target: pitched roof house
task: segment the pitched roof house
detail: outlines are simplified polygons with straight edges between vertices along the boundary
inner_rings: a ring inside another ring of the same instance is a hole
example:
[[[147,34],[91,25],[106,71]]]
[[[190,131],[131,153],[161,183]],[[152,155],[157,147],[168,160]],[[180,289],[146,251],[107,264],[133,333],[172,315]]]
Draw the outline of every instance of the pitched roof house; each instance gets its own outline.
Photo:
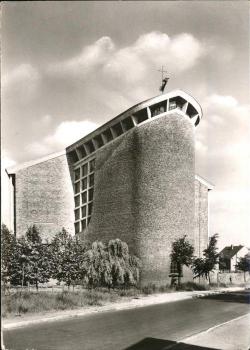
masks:
[[[245,247],[241,245],[236,246],[232,245],[223,248],[221,252],[219,254],[219,269],[225,271],[235,272],[236,270],[235,266],[240,258],[246,256],[248,253],[248,249]]]

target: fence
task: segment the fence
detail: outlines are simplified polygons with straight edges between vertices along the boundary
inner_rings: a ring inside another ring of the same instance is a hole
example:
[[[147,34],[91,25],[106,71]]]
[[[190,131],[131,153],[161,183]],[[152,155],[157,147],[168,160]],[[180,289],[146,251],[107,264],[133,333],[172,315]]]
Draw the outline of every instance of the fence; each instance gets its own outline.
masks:
[[[83,289],[84,287],[80,285],[71,286],[69,287],[65,285],[39,285],[38,293],[39,292],[46,292],[57,293],[65,291],[75,291]],[[32,292],[36,293],[37,291],[36,287],[34,285],[26,286],[3,286],[2,284],[2,291],[4,295],[17,293],[20,292]]]

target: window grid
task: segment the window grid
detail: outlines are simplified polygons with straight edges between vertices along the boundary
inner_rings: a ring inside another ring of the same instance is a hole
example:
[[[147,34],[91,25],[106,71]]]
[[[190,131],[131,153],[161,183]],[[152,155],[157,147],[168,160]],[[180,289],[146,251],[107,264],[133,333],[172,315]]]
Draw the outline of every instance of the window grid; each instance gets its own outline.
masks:
[[[75,218],[75,233],[78,233],[86,228],[90,222],[93,208],[94,181],[95,159],[91,159],[83,164],[78,165],[74,170],[74,192],[75,212],[74,210]]]

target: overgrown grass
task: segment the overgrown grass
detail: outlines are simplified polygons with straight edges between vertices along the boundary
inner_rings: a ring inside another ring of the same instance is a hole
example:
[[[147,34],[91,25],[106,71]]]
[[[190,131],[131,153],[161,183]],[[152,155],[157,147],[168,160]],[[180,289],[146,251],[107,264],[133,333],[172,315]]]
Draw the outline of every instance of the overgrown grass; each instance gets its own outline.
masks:
[[[149,295],[157,293],[169,293],[177,291],[197,291],[208,290],[215,287],[219,287],[216,285],[205,285],[192,282],[188,282],[186,283],[182,283],[181,286],[171,287],[168,285],[157,286],[154,284],[149,284],[140,288],[133,287],[126,289],[123,288],[119,289],[98,288],[90,290],[86,289],[75,289],[75,291],[56,291],[58,292],[44,291],[33,292],[31,291],[12,291],[8,296],[3,294],[2,307],[2,316],[7,317],[17,315],[21,315],[29,313],[36,313],[50,311],[69,310],[89,306],[100,306],[109,303],[136,298],[145,295]],[[220,287],[224,287],[227,285],[220,285]]]
[[[158,286],[154,284],[150,283],[150,284],[143,286],[141,289],[142,294],[148,295],[156,293],[160,293],[173,292],[176,290],[168,285],[164,285]]]
[[[216,287],[222,288],[226,288],[231,287],[225,283],[220,282],[218,283],[210,283],[210,288],[218,288]],[[244,285],[244,284],[242,285],[243,287]],[[240,286],[240,285],[236,285],[239,286]]]
[[[181,291],[203,291],[211,289],[209,285],[201,284],[193,282],[185,282],[187,283],[183,283],[179,286],[176,286],[176,290]]]
[[[51,311],[68,310],[91,305],[100,306],[108,302],[114,302],[118,300],[119,296],[117,293],[113,292],[93,290],[83,290],[74,292],[65,291],[57,293],[45,292],[17,292],[3,297],[2,312],[3,317],[11,316],[29,313],[35,313],[47,311]]]

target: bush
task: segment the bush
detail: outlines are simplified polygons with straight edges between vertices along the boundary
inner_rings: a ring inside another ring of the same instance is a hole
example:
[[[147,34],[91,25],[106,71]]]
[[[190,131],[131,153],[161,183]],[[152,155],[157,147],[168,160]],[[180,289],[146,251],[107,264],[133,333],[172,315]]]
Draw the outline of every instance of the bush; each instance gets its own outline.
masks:
[[[202,291],[210,289],[208,285],[198,284],[194,282],[185,282],[187,283],[183,283],[179,286],[176,286],[176,290],[181,291]]]
[[[148,294],[152,294],[156,292],[157,288],[155,284],[150,283],[147,285],[143,286],[141,290],[143,294],[150,295]]]
[[[139,295],[140,291],[136,288],[130,288],[128,289],[118,289],[117,292],[119,296],[124,297],[137,297]]]
[[[168,292],[172,292],[173,290],[174,289],[170,287],[172,286],[167,285],[163,285],[159,287],[159,292],[164,293]]]

